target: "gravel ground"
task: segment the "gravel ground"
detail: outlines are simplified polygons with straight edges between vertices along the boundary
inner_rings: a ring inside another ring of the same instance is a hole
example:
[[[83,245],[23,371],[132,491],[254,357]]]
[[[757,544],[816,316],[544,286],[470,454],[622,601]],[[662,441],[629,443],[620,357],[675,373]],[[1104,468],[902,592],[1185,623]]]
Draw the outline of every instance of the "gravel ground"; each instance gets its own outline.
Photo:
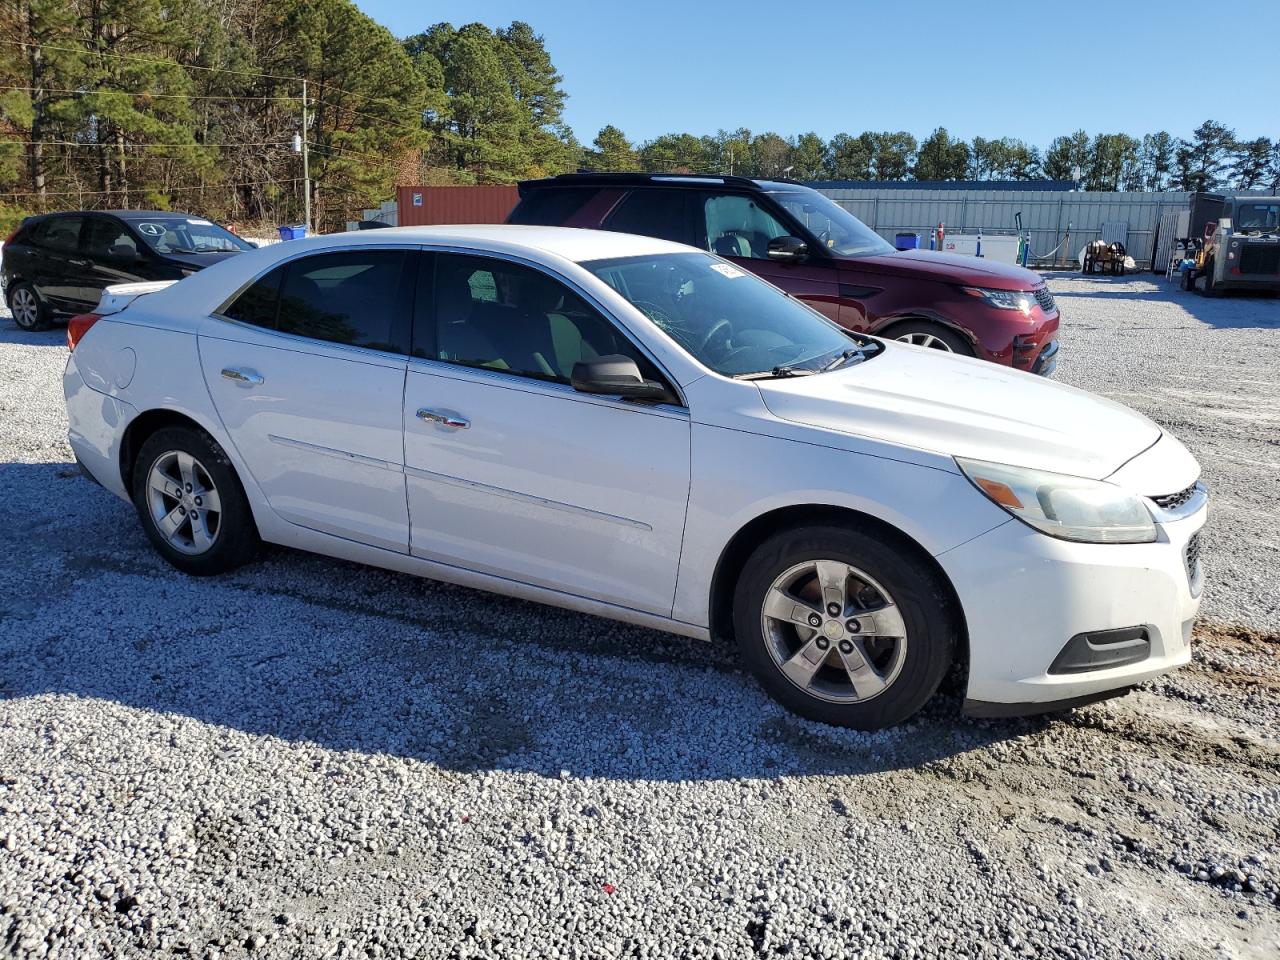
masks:
[[[1192,666],[1121,699],[1045,720],[959,721],[954,690],[905,727],[869,736],[807,723],[770,704],[724,650],[609,622],[278,549],[232,576],[198,581],[175,574],[148,548],[129,508],[75,474],[63,436],[61,331],[25,336],[0,319],[0,951],[25,956],[817,957],[1276,957],[1280,951],[1280,615],[1277,608],[1277,406],[1270,373],[1280,356],[1280,302],[1251,299],[1210,301],[1166,290],[1162,281],[1053,279],[1066,319],[1060,377],[1132,404],[1178,432],[1201,459],[1215,496],[1208,560],[1211,582]]]

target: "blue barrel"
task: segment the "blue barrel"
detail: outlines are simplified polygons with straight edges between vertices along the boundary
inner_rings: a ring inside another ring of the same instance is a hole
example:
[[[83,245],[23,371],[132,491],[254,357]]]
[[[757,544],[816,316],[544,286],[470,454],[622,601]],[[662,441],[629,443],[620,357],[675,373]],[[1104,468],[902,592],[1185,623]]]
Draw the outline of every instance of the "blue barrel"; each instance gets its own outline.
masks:
[[[281,225],[277,227],[281,241],[285,241],[304,238],[306,235],[306,229],[305,225],[299,224],[293,225]]]
[[[895,235],[895,247],[899,250],[913,250],[919,248],[920,238],[917,233],[910,233],[900,232]]]

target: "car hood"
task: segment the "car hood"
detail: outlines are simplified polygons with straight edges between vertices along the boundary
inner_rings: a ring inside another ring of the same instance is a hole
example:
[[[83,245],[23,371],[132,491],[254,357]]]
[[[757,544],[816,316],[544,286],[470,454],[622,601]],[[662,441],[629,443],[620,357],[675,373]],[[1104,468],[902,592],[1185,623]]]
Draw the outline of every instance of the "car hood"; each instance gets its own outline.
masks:
[[[233,252],[218,252],[195,254],[169,253],[161,255],[163,260],[170,263],[193,269],[202,269],[235,256],[244,251],[235,251]]]
[[[821,375],[756,381],[769,411],[780,419],[954,456],[1028,467],[1095,479],[1105,478],[1160,439],[1161,429],[1150,420],[1121,405],[1074,388],[988,362],[893,342],[880,354],[858,364]]]
[[[1044,284],[1041,276],[1025,268],[988,259],[924,250],[907,250],[857,258],[858,269],[903,275],[919,276],[937,281],[1012,290],[1031,290]]]

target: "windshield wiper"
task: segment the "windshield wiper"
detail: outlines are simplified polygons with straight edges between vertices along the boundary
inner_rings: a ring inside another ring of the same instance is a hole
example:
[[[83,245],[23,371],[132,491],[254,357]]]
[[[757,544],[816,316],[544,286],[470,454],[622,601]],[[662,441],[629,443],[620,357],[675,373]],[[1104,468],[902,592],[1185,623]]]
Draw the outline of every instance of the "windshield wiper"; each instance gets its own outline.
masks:
[[[775,367],[771,370],[737,375],[734,379],[745,380],[751,380],[794,377],[812,375],[818,372],[812,369],[783,365]]]
[[[844,365],[848,361],[855,358],[860,362],[866,359],[865,352],[860,348],[850,348],[844,350],[837,356],[820,368],[815,372],[823,373],[837,368]]]

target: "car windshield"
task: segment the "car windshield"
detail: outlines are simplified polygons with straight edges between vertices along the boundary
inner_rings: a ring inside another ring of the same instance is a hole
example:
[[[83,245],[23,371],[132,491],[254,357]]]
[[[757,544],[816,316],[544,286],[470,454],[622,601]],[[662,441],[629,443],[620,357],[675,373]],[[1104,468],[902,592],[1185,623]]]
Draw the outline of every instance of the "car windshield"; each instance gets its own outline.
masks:
[[[1273,232],[1280,228],[1280,204],[1274,203],[1247,203],[1237,205],[1232,228],[1239,231],[1251,231],[1258,230],[1266,232]]]
[[[834,253],[849,258],[894,252],[894,247],[841,206],[814,190],[802,187],[769,192],[770,195],[811,232],[818,241]]]
[[[254,249],[251,245],[219,225],[205,219],[177,216],[164,216],[129,221],[132,227],[152,249],[161,254],[200,254],[236,252]]]
[[[861,358],[877,350],[873,342],[847,333],[807,306],[738,266],[709,254],[690,252],[601,260],[581,264],[635,306],[699,362],[723,375],[737,377],[746,375],[785,376],[819,372]]]

